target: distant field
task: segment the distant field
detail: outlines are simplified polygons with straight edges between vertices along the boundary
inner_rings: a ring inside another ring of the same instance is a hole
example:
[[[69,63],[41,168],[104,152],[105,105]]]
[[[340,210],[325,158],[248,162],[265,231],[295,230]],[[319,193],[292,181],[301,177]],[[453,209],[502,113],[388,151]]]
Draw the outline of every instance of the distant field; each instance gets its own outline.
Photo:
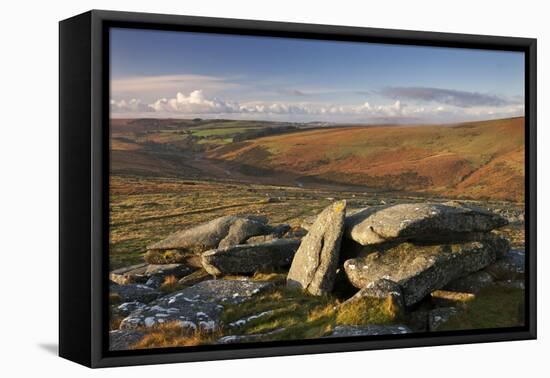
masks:
[[[239,133],[256,128],[234,127],[236,128],[223,128],[201,129],[195,129],[191,131],[192,135],[199,137],[222,136],[232,136]]]
[[[509,200],[522,202],[524,197],[524,117],[444,126],[406,126],[348,127],[317,129],[260,138],[254,140],[234,143],[209,151],[210,158],[233,162],[263,169],[267,168],[277,171],[382,189],[427,192],[448,196]]]
[[[450,125],[317,126],[259,121],[142,119],[130,120],[111,120],[111,173],[164,177],[229,180],[238,182],[323,187],[328,185],[353,186],[356,190],[414,192],[445,197],[500,200],[523,202],[525,173],[524,118],[517,118]]]

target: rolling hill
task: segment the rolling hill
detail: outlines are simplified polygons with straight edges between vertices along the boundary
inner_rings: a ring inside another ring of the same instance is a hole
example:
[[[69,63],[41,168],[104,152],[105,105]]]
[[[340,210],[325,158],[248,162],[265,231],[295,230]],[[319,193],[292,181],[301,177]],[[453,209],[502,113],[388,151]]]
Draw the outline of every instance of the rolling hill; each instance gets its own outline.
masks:
[[[467,123],[453,125],[387,126],[321,128],[294,132],[226,144],[206,151],[209,158],[246,166],[249,173],[256,167],[261,173],[266,169],[274,171],[333,182],[358,185],[385,190],[395,190],[425,192],[444,196],[506,200],[524,202],[524,117]]]

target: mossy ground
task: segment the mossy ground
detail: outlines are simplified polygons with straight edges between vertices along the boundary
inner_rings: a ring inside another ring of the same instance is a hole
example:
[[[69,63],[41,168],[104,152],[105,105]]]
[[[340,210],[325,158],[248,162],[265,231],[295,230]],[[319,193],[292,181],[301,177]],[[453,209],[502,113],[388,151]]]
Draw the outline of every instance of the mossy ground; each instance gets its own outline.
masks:
[[[267,341],[313,339],[328,336],[337,325],[365,325],[370,324],[385,325],[406,323],[406,316],[390,299],[370,299],[343,304],[341,299],[331,296],[312,296],[298,290],[291,290],[279,285],[274,289],[242,304],[226,306],[221,321],[222,327],[215,333],[188,332],[170,323],[144,330],[146,336],[138,343],[131,347],[135,349],[198,345],[215,343],[220,337],[232,335],[265,335],[260,340]],[[475,299],[461,303],[461,311],[437,330],[460,330],[522,326],[524,321],[523,309],[524,299],[524,292],[519,289],[495,286],[486,289],[477,295]],[[263,274],[258,276],[278,280],[281,274]],[[111,322],[114,330],[119,319],[113,318]]]
[[[462,306],[462,311],[440,327],[439,330],[468,330],[490,328],[513,327],[523,326],[525,321],[524,316],[525,302],[525,291],[520,289],[497,286],[493,286],[482,290],[475,298]]]
[[[336,298],[328,296],[315,297],[305,294],[298,290],[291,290],[284,288],[279,288],[255,299],[238,305],[227,306],[221,319],[226,326],[224,333],[229,334],[242,335],[261,334],[278,331],[272,335],[265,337],[265,341],[274,340],[287,340],[316,338],[321,337],[330,332],[335,325],[336,308],[339,303]],[[262,313],[266,315],[251,320],[240,326],[231,326],[231,324]]]
[[[336,318],[336,323],[344,325],[383,324],[395,324],[400,322],[404,318],[404,314],[402,310],[390,296],[386,298],[366,298],[343,304],[339,307]]]

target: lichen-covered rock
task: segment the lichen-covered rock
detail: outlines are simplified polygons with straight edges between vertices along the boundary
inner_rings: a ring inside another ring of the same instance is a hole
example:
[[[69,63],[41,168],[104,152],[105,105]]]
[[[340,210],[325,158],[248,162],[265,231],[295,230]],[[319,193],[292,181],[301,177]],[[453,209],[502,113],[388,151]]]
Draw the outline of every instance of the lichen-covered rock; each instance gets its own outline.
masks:
[[[331,292],[334,284],[339,257],[341,239],[343,234],[344,222],[346,211],[346,201],[338,201],[324,209],[318,217],[306,236],[302,240],[299,248],[294,257],[287,279],[287,283],[288,287],[302,289],[314,295],[323,295]]]
[[[326,337],[343,337],[366,336],[386,335],[397,334],[406,334],[412,332],[407,326],[403,325],[354,325],[345,325],[343,326],[336,326],[330,335]]]
[[[380,244],[390,241],[433,241],[448,242],[460,240],[467,240],[478,233],[483,233],[507,224],[507,220],[502,216],[474,206],[449,202],[444,204],[436,203],[421,203],[374,206],[361,211],[346,218],[346,236],[362,245]]]
[[[151,302],[163,294],[156,290],[142,284],[130,284],[126,285],[110,284],[110,292],[117,294],[122,302],[132,302],[134,301],[146,303]]]
[[[312,215],[307,217],[303,219],[300,225],[300,228],[307,231],[310,230],[310,229],[315,222],[318,216],[318,214],[314,215]],[[347,208],[346,211],[346,222],[352,216],[367,209],[368,208],[362,207],[364,208],[352,208],[354,209]]]
[[[184,230],[173,233],[163,240],[153,244],[147,247],[148,250],[181,250],[199,253],[210,249],[217,248],[220,244],[226,247],[231,245],[240,244],[248,238],[252,236],[269,233],[270,228],[266,225],[267,221],[266,217],[247,215],[249,216],[236,216],[230,215],[218,218]]]
[[[240,244],[246,240],[250,237],[256,235],[261,235],[269,231],[268,227],[263,223],[245,218],[239,218],[229,227],[227,235],[222,239],[218,245],[218,248],[224,248],[229,247]]]
[[[405,304],[409,306],[419,301],[434,290],[441,289],[453,280],[484,268],[495,261],[499,250],[503,245],[501,238],[489,234],[483,241],[471,242],[460,244],[434,245],[417,245],[409,243],[403,243],[385,250],[368,254],[357,258],[347,260],[344,264],[345,273],[352,284],[358,288],[362,288],[377,281],[382,278],[394,281],[402,288]]]
[[[266,282],[256,282],[248,280],[208,280],[160,298],[146,306],[136,310],[121,321],[120,329],[135,329],[141,327],[150,327],[168,322],[178,325],[182,328],[190,331],[199,330],[203,332],[212,332],[218,329],[221,315],[224,304],[236,304],[244,302],[256,295],[274,286]]]
[[[125,317],[129,315],[131,313],[139,309],[141,309],[147,306],[145,303],[140,302],[136,301],[131,301],[133,302],[125,302],[115,306],[112,310],[113,315],[115,315],[121,317]]]
[[[132,344],[139,342],[143,337],[144,333],[138,330],[115,330],[109,332],[109,350],[114,351],[127,350],[131,348]]]
[[[277,234],[271,234],[254,236],[249,238],[246,240],[246,244],[259,244],[264,243],[271,242],[275,240],[280,239],[280,236],[277,236]]]
[[[489,273],[496,281],[508,281],[523,280],[525,273],[525,250],[507,250],[505,254],[493,264],[492,264],[485,269],[485,272]]]
[[[274,287],[273,283],[265,282],[258,282],[247,279],[235,280],[230,280],[218,279],[205,281],[199,283],[174,294],[178,296],[184,296],[222,303],[227,303],[238,304],[246,301],[258,294]]]
[[[144,274],[148,264],[144,263],[129,266],[116,269],[110,272],[109,276],[110,280],[118,284],[123,285],[131,283],[135,283],[140,281]]]
[[[246,240],[246,244],[256,244],[268,242],[281,238],[290,230],[290,226],[286,224],[280,224],[282,225],[272,226],[270,230],[270,233],[263,235],[252,236]]]
[[[342,304],[338,306],[336,320],[337,324],[350,325],[393,323],[399,320],[403,317],[405,310],[404,302],[401,288],[394,282],[382,279],[368,285]]]
[[[294,239],[279,239],[270,242],[258,244],[246,244],[213,250],[205,252],[201,255],[202,264],[205,270],[212,275],[217,276],[223,274],[248,273],[253,273],[259,271],[269,271],[290,265],[293,257],[301,242]]]
[[[494,278],[488,273],[484,271],[478,271],[452,281],[444,287],[445,290],[477,294],[480,291],[485,288],[492,285],[494,282]]]
[[[122,285],[133,283],[148,283],[146,282],[153,278],[157,279],[153,281],[161,281],[167,276],[174,276],[178,278],[182,277],[191,273],[194,269],[184,264],[141,264],[115,270],[110,273],[110,279],[115,282]]]

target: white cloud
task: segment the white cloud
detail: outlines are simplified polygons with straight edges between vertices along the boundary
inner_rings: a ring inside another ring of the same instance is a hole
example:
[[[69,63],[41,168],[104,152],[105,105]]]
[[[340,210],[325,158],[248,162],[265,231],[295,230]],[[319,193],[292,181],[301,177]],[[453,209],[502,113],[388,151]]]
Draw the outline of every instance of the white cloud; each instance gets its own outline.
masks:
[[[132,113],[132,112],[136,113],[151,112],[155,110],[148,105],[143,103],[138,99],[123,100],[125,99],[117,101],[115,100],[111,100],[110,103],[111,112],[118,113]]]
[[[168,99],[164,98],[160,99],[149,105],[153,109],[157,112],[179,113],[186,114],[213,114],[234,113],[240,111],[240,105],[237,103],[227,102],[217,99],[209,99],[205,97],[202,90],[194,90],[187,96],[180,92],[177,93],[175,98]]]
[[[296,102],[266,102],[258,101],[241,103],[236,101],[226,101],[218,98],[206,96],[204,91],[195,89],[188,94],[178,92],[174,98],[161,98],[149,104],[144,103],[138,99],[111,101],[111,111],[118,116],[138,116],[142,114],[154,112],[157,117],[178,117],[203,116],[237,118],[260,118],[286,120],[298,120],[303,121],[314,120],[342,122],[365,122],[369,120],[375,120],[413,122],[452,122],[492,118],[500,118],[523,115],[524,111],[523,105],[493,106],[483,106],[464,108],[451,105],[431,104],[406,104],[398,100],[388,104],[372,104],[368,102],[358,105],[333,105],[318,103]]]

